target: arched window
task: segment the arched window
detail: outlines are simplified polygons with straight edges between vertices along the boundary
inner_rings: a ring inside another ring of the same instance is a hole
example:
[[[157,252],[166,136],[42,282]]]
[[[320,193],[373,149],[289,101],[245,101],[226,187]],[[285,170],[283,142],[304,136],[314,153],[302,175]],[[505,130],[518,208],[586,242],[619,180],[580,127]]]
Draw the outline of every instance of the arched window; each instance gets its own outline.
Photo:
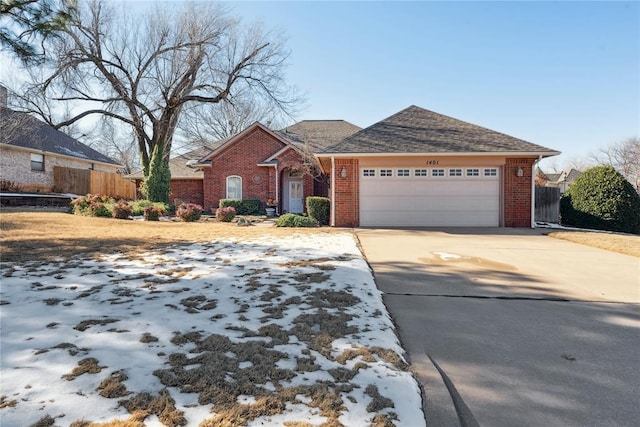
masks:
[[[242,178],[239,176],[230,176],[226,178],[226,199],[242,199]]]

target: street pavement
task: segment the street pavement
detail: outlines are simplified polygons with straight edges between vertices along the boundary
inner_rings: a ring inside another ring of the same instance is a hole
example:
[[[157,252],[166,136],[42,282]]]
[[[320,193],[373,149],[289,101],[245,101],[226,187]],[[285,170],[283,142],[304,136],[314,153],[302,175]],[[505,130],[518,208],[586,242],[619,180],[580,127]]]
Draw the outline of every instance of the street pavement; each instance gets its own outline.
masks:
[[[425,392],[425,410],[428,426],[636,426],[640,415],[640,259],[548,237],[539,230],[517,229],[473,229],[355,230],[364,253],[374,272],[377,285],[384,293],[384,300],[399,329],[400,338],[408,352],[412,367]]]

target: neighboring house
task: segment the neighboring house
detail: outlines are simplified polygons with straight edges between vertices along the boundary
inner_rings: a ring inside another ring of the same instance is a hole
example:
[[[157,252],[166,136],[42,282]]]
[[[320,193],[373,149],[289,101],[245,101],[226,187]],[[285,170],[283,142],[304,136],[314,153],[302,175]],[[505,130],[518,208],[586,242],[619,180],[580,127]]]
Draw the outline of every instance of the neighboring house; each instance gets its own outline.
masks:
[[[120,166],[115,161],[41,121],[25,113],[14,111],[0,105],[0,179],[6,184],[10,183],[22,191],[47,192],[55,192],[54,183],[54,166],[78,169],[91,169],[99,171],[116,173]]]
[[[305,120],[278,131],[274,131],[259,123],[255,123],[244,130],[209,147],[198,149],[170,160],[171,182],[170,203],[186,202],[199,203],[207,210],[219,207],[219,199],[260,199],[265,207],[270,198],[274,201],[279,213],[289,212],[302,213],[305,209],[305,197],[313,195],[328,196],[328,177],[321,173],[313,154],[360,130],[357,126],[342,120]],[[140,183],[143,177],[140,171],[127,177]]]
[[[315,154],[324,172],[330,176],[331,226],[401,226],[486,226],[533,227],[533,212],[534,166],[540,159],[560,154],[559,152],[415,106],[411,106]]]
[[[545,173],[540,170],[539,182],[542,186],[555,187],[560,187],[560,193],[563,194],[573,183],[582,173],[582,172],[571,167],[568,171],[563,171],[559,173]]]

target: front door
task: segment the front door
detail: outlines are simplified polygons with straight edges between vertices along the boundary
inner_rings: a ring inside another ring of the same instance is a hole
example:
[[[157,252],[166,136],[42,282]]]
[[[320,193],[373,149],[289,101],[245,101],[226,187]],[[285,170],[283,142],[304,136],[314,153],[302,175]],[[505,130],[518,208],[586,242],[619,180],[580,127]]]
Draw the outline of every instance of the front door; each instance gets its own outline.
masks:
[[[303,181],[289,181],[289,212],[294,213],[302,213],[304,209],[303,208]]]

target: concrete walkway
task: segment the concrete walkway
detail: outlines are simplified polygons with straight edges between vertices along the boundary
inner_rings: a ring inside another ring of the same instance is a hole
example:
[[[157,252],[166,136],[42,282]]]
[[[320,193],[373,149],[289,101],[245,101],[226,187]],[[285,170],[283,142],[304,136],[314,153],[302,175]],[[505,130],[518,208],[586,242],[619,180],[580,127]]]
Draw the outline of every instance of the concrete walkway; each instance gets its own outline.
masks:
[[[355,231],[374,271],[379,288],[385,293],[385,303],[395,320],[417,376],[426,391],[425,411],[429,425],[544,426],[632,426],[640,416],[640,259],[551,238],[536,230],[514,229],[371,230],[363,229]]]

